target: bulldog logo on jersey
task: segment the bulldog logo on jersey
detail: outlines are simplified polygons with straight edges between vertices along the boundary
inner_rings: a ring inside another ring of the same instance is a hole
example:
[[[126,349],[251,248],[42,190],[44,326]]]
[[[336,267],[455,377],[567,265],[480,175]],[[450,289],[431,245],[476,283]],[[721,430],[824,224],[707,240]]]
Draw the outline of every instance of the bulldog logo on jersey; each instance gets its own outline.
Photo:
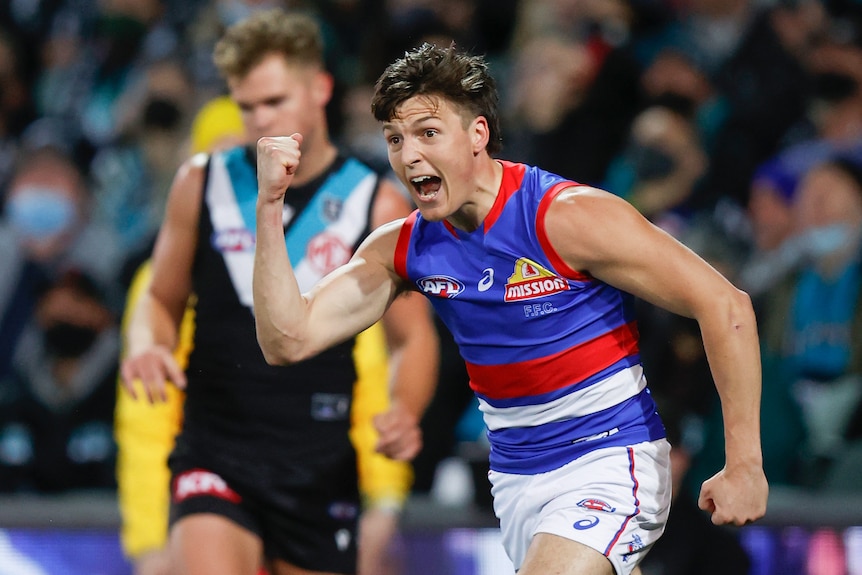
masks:
[[[513,274],[508,278],[505,288],[505,294],[504,301],[509,302],[515,302],[544,297],[570,289],[567,281],[527,258],[522,257],[515,262]]]

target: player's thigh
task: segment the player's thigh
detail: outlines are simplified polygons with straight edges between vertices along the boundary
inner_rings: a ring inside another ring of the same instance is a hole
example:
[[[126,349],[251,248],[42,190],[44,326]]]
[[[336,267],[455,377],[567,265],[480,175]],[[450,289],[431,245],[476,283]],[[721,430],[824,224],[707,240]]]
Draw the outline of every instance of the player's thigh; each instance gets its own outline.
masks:
[[[597,551],[581,543],[555,535],[544,533],[537,533],[533,538],[529,546],[523,564],[517,575],[546,575],[550,573],[561,575],[613,575],[614,571],[610,561],[603,555]]]
[[[257,575],[261,564],[262,543],[258,536],[223,516],[209,513],[199,513],[186,516],[180,519],[172,526],[170,534],[170,557],[172,564],[172,575]]]
[[[169,551],[167,546],[163,548],[149,551],[139,556],[134,559],[133,575],[171,575],[169,555]]]

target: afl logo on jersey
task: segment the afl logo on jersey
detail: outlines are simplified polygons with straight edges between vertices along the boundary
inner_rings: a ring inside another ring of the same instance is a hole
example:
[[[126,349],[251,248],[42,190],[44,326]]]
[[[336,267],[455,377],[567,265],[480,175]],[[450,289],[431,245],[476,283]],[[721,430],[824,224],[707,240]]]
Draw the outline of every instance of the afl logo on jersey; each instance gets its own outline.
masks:
[[[453,298],[464,291],[464,284],[458,280],[448,276],[441,275],[437,276],[426,276],[417,280],[416,283],[420,290],[425,294],[443,298]]]
[[[348,262],[352,254],[350,249],[340,238],[333,234],[324,232],[315,236],[308,244],[306,255],[308,261],[314,269],[318,271],[321,275],[325,275],[340,266]]]
[[[251,231],[245,228],[231,228],[233,229],[219,230],[212,233],[211,240],[212,245],[218,252],[232,252],[253,251],[255,244],[255,236]]]
[[[507,279],[504,301],[509,302],[520,301],[544,297],[570,289],[567,281],[527,258],[519,258],[514,264],[514,273]]]

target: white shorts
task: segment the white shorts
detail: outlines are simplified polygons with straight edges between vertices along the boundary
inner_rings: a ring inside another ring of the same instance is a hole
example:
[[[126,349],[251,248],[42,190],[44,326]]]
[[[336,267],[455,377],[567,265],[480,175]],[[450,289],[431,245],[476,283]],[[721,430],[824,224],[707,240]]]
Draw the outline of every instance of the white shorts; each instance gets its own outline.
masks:
[[[608,558],[618,575],[629,575],[664,531],[671,501],[670,445],[665,439],[623,447],[603,448],[587,454],[560,468],[538,475],[520,475],[493,471],[489,472],[495,512],[500,521],[503,545],[516,570],[520,569],[534,535],[538,533],[549,533],[581,543],[600,552]]]

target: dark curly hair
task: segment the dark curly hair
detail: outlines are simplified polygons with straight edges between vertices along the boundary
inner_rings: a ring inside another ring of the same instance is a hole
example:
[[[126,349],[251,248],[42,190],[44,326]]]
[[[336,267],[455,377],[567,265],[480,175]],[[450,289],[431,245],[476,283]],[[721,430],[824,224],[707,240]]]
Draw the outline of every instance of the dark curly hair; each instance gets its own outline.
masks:
[[[502,144],[499,113],[499,99],[496,84],[483,57],[457,51],[453,44],[445,48],[427,43],[410,51],[387,67],[377,81],[371,105],[372,113],[378,121],[384,122],[395,118],[398,106],[414,96],[436,96],[447,100],[472,118],[482,116],[487,120],[489,128],[489,141],[486,148],[490,155],[499,152]]]

